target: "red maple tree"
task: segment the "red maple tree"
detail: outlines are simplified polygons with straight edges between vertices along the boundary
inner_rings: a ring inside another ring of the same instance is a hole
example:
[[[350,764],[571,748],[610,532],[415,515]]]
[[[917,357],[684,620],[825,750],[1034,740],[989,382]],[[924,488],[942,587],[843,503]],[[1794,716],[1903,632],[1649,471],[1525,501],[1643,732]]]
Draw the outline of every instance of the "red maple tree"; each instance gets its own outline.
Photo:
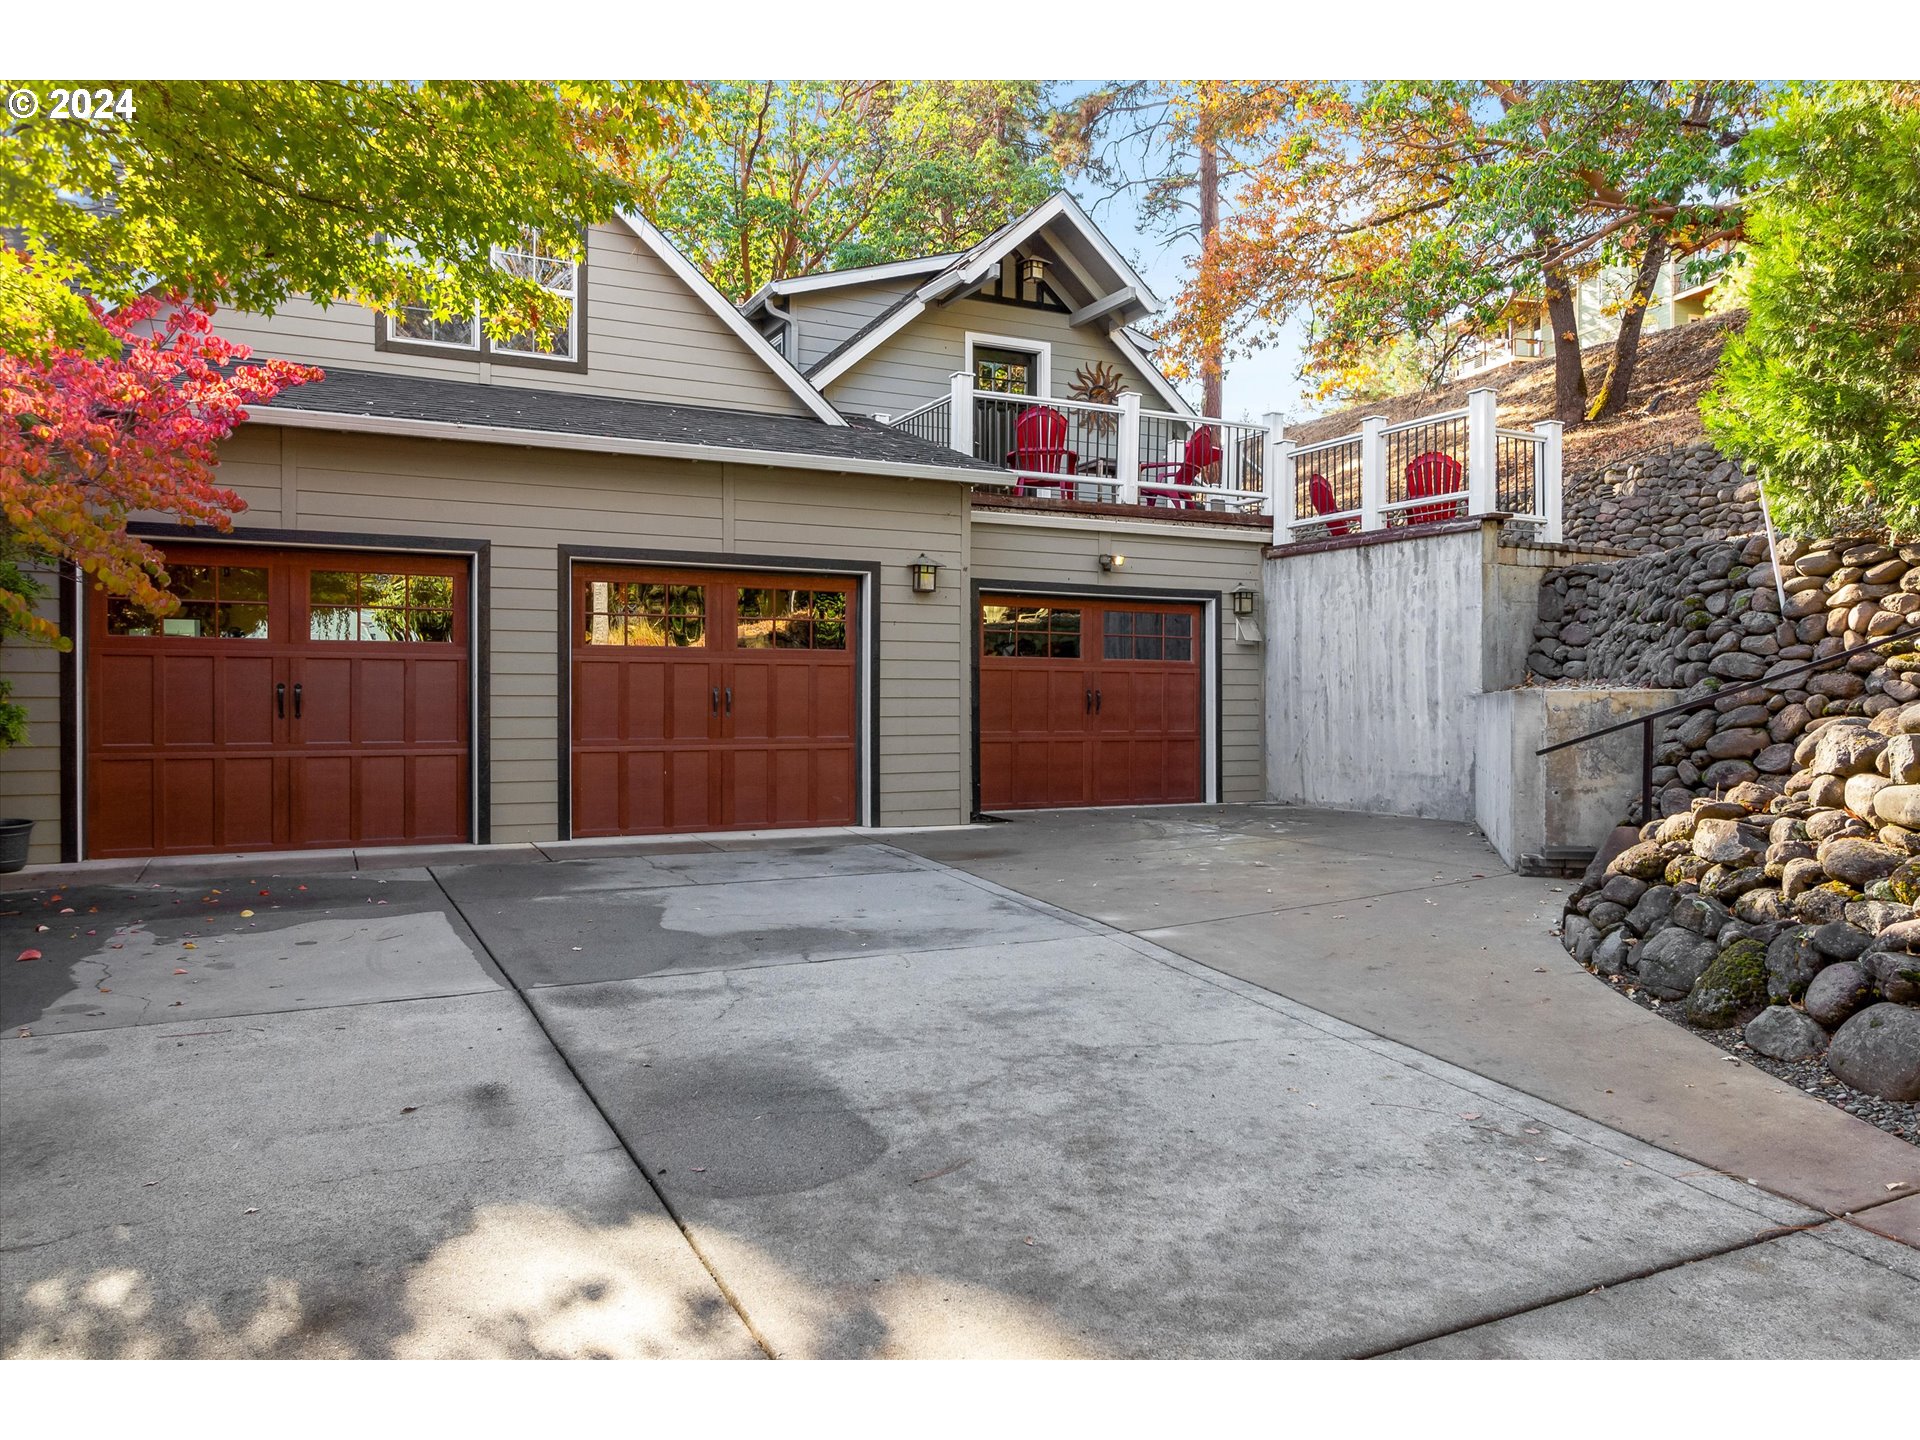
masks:
[[[36,358],[0,353],[0,503],[14,547],[29,554],[72,563],[108,590],[160,615],[173,611],[162,553],[127,532],[128,516],[142,511],[227,532],[245,501],[214,482],[218,445],[247,419],[246,405],[268,403],[286,388],[322,379],[321,370],[275,359],[250,364],[251,349],[213,334],[211,315],[175,297],[148,296],[111,312],[95,305],[96,317],[120,346],[120,353],[101,356],[55,346]],[[30,599],[0,586],[0,612],[22,633],[58,643],[58,627],[32,612]]]

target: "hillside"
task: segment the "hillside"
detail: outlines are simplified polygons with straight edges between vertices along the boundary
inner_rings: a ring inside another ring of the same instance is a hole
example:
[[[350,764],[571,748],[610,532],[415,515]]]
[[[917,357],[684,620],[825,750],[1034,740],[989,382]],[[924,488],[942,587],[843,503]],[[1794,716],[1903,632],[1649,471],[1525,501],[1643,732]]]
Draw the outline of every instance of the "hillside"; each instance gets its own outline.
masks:
[[[1617,459],[1672,445],[1689,445],[1703,438],[1697,403],[1709,382],[1727,336],[1744,322],[1743,310],[1644,337],[1626,410],[1608,421],[1569,427],[1564,438],[1565,467],[1569,475],[1592,472]],[[1552,416],[1553,361],[1549,359],[1513,364],[1450,386],[1414,392],[1349,408],[1287,427],[1287,438],[1303,444],[1356,432],[1363,416],[1380,415],[1394,421],[1465,406],[1467,391],[1484,386],[1498,391],[1501,425],[1523,427]],[[1610,342],[1584,348],[1583,360],[1590,387],[1597,387],[1611,352]]]

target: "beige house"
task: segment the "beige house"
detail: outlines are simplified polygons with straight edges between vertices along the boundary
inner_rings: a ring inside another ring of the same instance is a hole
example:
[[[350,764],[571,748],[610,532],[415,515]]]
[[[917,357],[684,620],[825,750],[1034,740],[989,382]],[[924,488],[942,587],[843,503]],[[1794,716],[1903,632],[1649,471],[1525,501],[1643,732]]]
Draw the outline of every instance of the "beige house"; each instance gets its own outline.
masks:
[[[8,645],[3,659],[31,715],[31,742],[0,755],[0,811],[37,820],[33,861],[574,839],[791,827],[943,825],[1018,806],[1259,799],[1262,793],[1260,641],[1252,619],[1268,520],[1262,427],[1195,421],[1131,330],[1159,301],[1064,195],[963,254],[781,282],[736,311],[642,218],[594,227],[579,265],[527,248],[502,255],[571,299],[569,324],[551,333],[492,343],[473,321],[295,303],[271,317],[222,313],[217,329],[265,354],[323,365],[328,377],[259,409],[222,450],[221,478],[248,501],[229,536],[140,525],[167,552],[181,610],[160,620],[65,581],[58,600],[71,655]]]

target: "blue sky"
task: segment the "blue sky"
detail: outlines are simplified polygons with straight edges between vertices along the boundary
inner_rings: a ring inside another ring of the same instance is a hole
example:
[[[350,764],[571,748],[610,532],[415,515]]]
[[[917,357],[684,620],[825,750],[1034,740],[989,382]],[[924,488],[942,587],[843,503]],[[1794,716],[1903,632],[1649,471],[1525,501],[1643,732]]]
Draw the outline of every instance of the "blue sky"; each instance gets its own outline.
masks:
[[[1143,225],[1131,194],[1125,192],[1109,200],[1098,189],[1074,182],[1068,186],[1101,227],[1160,296],[1170,303],[1189,276],[1195,247],[1187,240],[1173,241]],[[1255,418],[1272,409],[1297,420],[1312,412],[1297,376],[1300,332],[1297,323],[1290,322],[1279,343],[1229,363],[1224,383],[1226,419]],[[1096,82],[1065,82],[1058,93],[1061,99],[1089,91]],[[1181,387],[1191,401],[1198,403],[1198,384]]]

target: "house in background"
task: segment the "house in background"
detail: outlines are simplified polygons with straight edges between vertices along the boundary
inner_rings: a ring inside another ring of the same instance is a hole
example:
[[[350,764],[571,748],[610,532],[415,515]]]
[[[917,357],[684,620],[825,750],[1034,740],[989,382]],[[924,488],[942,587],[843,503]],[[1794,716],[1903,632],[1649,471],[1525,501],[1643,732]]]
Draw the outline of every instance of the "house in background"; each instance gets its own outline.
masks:
[[[1509,305],[1495,333],[1473,339],[1463,351],[1451,379],[1466,379],[1514,362],[1551,357],[1556,346],[1543,301],[1517,298]],[[1719,272],[1699,278],[1696,267],[1709,255],[1667,261],[1658,278],[1643,320],[1643,333],[1656,333],[1707,318],[1710,300],[1720,280]],[[1619,334],[1621,312],[1631,292],[1635,272],[1629,266],[1607,266],[1580,282],[1575,299],[1580,336],[1583,346],[1609,342]]]
[[[792,282],[737,311],[639,216],[592,228],[579,264],[545,252],[537,235],[503,256],[569,300],[569,322],[549,333],[490,341],[475,320],[294,302],[271,316],[223,311],[215,327],[258,353],[324,366],[327,378],[259,408],[222,449],[220,479],[248,501],[230,535],[137,524],[166,553],[181,611],[157,620],[65,579],[57,599],[71,654],[7,647],[9,674],[30,711],[30,742],[0,754],[5,811],[37,819],[33,861],[510,842],[787,827],[957,825],[984,808],[1257,799],[1264,794],[1260,647],[1251,623],[1270,526],[1260,468],[1265,430],[1196,422],[1130,329],[1159,304],[1072,201],[1058,196],[963,255]]]

